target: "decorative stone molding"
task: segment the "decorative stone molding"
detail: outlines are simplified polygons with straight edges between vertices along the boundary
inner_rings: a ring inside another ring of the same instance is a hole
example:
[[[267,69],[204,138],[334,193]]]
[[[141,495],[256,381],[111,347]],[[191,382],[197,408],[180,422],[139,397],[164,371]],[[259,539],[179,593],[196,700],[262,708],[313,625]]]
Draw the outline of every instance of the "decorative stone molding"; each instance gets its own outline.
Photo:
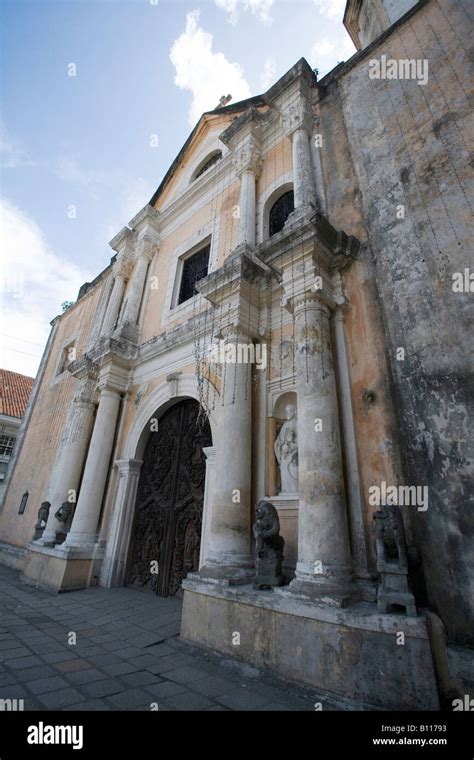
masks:
[[[148,203],[130,220],[129,225],[130,229],[139,232],[144,229],[153,229],[157,234],[159,231],[161,213]]]
[[[141,235],[138,239],[135,248],[136,256],[137,260],[141,257],[145,259],[148,263],[151,262],[154,256],[159,251],[159,240],[157,236],[153,236],[148,232]]]
[[[314,115],[309,100],[300,92],[295,101],[288,106],[282,113],[281,117],[283,130],[286,137],[292,137],[295,132],[299,130],[305,130],[310,136],[312,132],[314,124]]]
[[[120,253],[118,256],[116,261],[113,266],[113,274],[116,279],[121,279],[124,281],[128,280],[132,272],[134,263],[131,254]]]
[[[257,179],[260,174],[264,163],[261,155],[260,141],[255,136],[251,135],[246,138],[245,142],[239,145],[234,154],[232,160],[233,166],[236,173],[240,179],[245,172],[252,172]]]

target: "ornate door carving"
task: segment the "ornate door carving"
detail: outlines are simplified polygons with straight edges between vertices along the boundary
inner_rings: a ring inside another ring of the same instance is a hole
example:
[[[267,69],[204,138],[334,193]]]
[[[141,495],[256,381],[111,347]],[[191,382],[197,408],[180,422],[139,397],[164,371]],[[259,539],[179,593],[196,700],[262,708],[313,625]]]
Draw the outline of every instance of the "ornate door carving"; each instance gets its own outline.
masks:
[[[202,449],[212,443],[209,423],[198,421],[199,406],[196,401],[188,400],[176,404],[160,418],[157,431],[151,433],[146,449],[139,482],[129,556],[127,583],[135,587],[152,591],[162,596],[174,595],[181,586],[181,582],[188,572],[198,569],[205,476],[205,458]]]

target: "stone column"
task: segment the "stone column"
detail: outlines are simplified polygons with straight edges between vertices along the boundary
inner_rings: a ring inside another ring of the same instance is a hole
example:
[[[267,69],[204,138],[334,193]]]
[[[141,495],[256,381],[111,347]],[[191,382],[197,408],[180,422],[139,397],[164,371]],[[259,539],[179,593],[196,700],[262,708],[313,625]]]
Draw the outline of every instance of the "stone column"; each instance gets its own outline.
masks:
[[[201,538],[199,569],[206,565],[207,560],[209,553],[209,548],[211,525],[211,514],[212,504],[215,482],[216,450],[215,446],[203,447],[203,452],[206,458],[206,467],[205,484]]]
[[[106,550],[101,571],[101,585],[106,587],[119,586],[123,585],[129,544],[134,513],[135,501],[142,461],[143,460],[117,460],[115,464],[119,472],[119,480],[117,488],[117,493],[107,535]]]
[[[256,240],[256,181],[259,175],[262,163],[259,139],[249,134],[235,151],[233,161],[235,170],[241,181],[239,205],[240,214],[237,238],[237,246],[245,244],[254,247]]]
[[[100,389],[99,404],[76,508],[71,528],[65,542],[65,547],[91,547],[96,541],[98,523],[105,485],[109,468],[121,398],[120,392],[113,387],[105,386]]]
[[[360,478],[351,389],[344,325],[346,310],[339,306],[333,314],[332,321],[334,328],[335,348],[336,352],[339,387],[339,394],[341,405],[341,417],[346,478],[348,492],[347,496],[349,509],[351,517],[351,544],[355,569],[360,577],[369,577],[368,558],[368,550],[365,532],[363,499]]]
[[[103,336],[110,337],[115,327],[118,317],[125,289],[125,277],[123,271],[117,269],[115,276],[113,288],[111,294],[102,326],[101,332]]]
[[[329,319],[330,311],[315,294],[306,293],[296,299],[295,308],[296,365],[298,420],[299,489],[300,495],[299,520],[298,559],[295,579],[290,586],[295,590],[326,593],[347,589],[347,583],[351,578],[351,562],[345,500],[335,377],[331,353]]]
[[[216,479],[210,507],[209,550],[200,574],[214,576],[236,582],[248,579],[252,562],[250,554],[251,513],[251,366],[249,362],[228,362],[223,368],[218,437],[216,448]],[[251,338],[233,326],[227,330],[224,339],[224,357],[242,344],[249,345]]]
[[[127,294],[127,301],[121,324],[122,332],[125,336],[135,341],[138,336],[138,320],[143,294],[146,276],[149,265],[157,249],[157,243],[148,235],[144,235],[137,241],[137,257],[132,277]]]
[[[97,381],[97,377],[86,376],[79,379],[78,385],[74,394],[56,459],[51,475],[48,491],[46,499],[51,505],[48,521],[39,544],[51,546],[56,543],[56,532],[63,530],[63,525],[53,516],[63,502],[70,500],[72,502],[77,501],[75,496],[78,488],[93,424],[95,388]]]
[[[310,143],[310,137],[312,133],[314,119],[312,109],[309,101],[303,94],[299,94],[297,99],[283,112],[282,121],[285,135],[291,138],[292,147],[293,178],[295,211],[301,208],[316,207],[316,195]]]

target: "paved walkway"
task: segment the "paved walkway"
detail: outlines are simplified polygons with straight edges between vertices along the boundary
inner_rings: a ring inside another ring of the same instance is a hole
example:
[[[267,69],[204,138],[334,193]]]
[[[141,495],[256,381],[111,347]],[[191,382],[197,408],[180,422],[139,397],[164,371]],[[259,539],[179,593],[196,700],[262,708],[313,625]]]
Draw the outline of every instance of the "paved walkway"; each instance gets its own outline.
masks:
[[[154,702],[163,710],[314,710],[314,704],[322,699],[310,691],[278,679],[268,673],[211,652],[204,651],[179,639],[181,603],[178,599],[157,597],[125,588],[110,589],[94,588],[57,595],[48,594],[20,582],[18,571],[0,566],[0,699],[24,699],[24,710],[150,710]],[[76,634],[76,645],[67,642],[71,633]]]

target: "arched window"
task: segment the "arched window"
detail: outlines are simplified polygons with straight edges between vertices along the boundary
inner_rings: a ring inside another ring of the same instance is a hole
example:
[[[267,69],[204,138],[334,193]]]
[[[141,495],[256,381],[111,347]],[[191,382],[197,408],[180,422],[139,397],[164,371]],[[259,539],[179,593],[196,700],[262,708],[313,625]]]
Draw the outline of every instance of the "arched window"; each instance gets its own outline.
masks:
[[[269,218],[269,235],[271,236],[282,230],[288,217],[294,210],[294,194],[292,189],[282,195],[273,205],[270,211]]]
[[[222,152],[219,150],[213,153],[205,159],[204,163],[201,164],[193,176],[192,181],[193,181],[201,176],[216,163],[222,158]]]

